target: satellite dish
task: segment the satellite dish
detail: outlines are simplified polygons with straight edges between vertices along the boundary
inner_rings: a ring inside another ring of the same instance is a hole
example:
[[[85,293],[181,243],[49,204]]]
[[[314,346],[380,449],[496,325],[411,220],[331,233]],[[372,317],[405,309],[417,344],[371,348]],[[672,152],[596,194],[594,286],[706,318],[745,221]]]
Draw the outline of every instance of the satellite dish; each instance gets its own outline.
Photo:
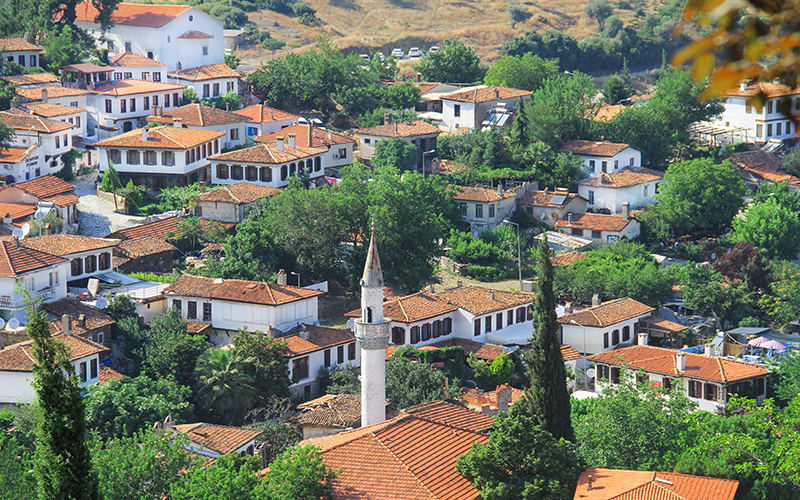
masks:
[[[2,330],[3,329],[5,325],[5,321],[1,318],[0,319],[0,330]]]
[[[107,307],[108,303],[106,299],[101,297],[97,299],[96,304],[96,308],[99,309],[104,309]]]
[[[19,319],[13,318],[8,321],[8,325],[9,329],[14,330],[16,330],[20,325]]]
[[[19,239],[24,237],[24,233],[22,229],[16,228],[12,231],[12,236],[13,236]]]
[[[355,326],[355,322],[352,318],[347,321],[347,327],[352,330],[353,330]]]
[[[44,220],[46,216],[46,215],[44,212],[38,211],[34,214],[34,218],[40,221]]]
[[[590,378],[594,378],[596,374],[596,370],[593,368],[591,368],[586,371],[586,375]]]
[[[25,223],[21,228],[23,235],[23,237],[27,236],[30,232],[31,228],[31,226],[29,223]]]

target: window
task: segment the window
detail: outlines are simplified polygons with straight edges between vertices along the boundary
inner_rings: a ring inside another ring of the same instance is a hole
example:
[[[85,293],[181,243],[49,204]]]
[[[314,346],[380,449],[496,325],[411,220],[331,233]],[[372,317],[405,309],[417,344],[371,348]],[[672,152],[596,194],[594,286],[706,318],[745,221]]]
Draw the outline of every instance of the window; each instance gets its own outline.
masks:
[[[287,167],[286,165],[282,165],[281,168],[281,181],[285,181],[287,177]]]
[[[150,73],[148,72],[143,72],[141,78],[143,80],[148,80],[149,78]]]
[[[174,93],[172,97],[172,106],[179,106],[180,104],[179,94],[178,93]],[[169,104],[165,104],[165,106],[169,106]]]
[[[324,366],[326,367],[330,367],[331,365],[331,350],[327,348],[324,352]]]
[[[187,319],[196,319],[197,317],[197,302],[195,301],[188,301],[187,304]]]
[[[763,395],[765,392],[765,379],[761,378],[763,379],[758,379],[754,381],[754,391],[756,396]]]
[[[503,325],[503,314],[501,313],[497,313],[496,316],[496,320],[495,329],[498,330],[502,329]]]
[[[164,106],[166,107],[170,107],[170,96],[169,94],[165,94],[164,97]],[[176,104],[177,106],[177,102],[176,100]]]
[[[489,218],[494,218],[495,216],[495,206],[492,204],[490,204],[489,207]]]
[[[159,104],[159,96],[155,95],[152,97],[153,106],[158,106]],[[167,96],[168,98],[168,95]]]
[[[607,172],[607,161],[602,161],[602,167],[601,165],[602,171],[603,172]]]
[[[756,127],[756,135],[757,137],[761,137],[763,133],[763,125],[761,124],[757,124]]]
[[[484,320],[484,325],[485,333],[490,333],[492,330],[492,325],[491,316],[487,316]]]
[[[60,148],[60,138],[59,136],[55,136],[55,145],[56,149]]]
[[[595,202],[595,192],[591,190],[589,190],[588,192],[587,190],[588,202],[590,204],[594,204]]]
[[[228,166],[226,165],[218,164],[217,167],[217,178],[220,179],[228,179]]]
[[[667,391],[671,390],[673,382],[673,379],[668,378],[663,376],[662,381],[662,388]]]
[[[437,338],[441,336],[442,325],[442,321],[441,320],[437,320],[433,322],[432,328],[433,334],[432,333],[433,338]]]
[[[219,152],[219,141],[220,140],[216,139],[214,141],[214,152],[215,154]]]
[[[475,209],[475,217],[478,218],[483,218],[483,205],[481,204],[476,204]]]
[[[104,345],[104,335],[102,331],[97,333],[97,342]]]
[[[345,148],[339,148],[339,157],[342,158],[347,158],[347,149]]]
[[[121,99],[120,102],[120,112],[122,113],[126,113],[127,111],[127,102],[125,99]]]
[[[212,308],[211,303],[204,303],[203,306],[203,321],[211,321],[212,319]]]
[[[243,180],[243,167],[240,165],[233,165],[232,168],[232,179],[237,180]]]
[[[124,72],[123,77],[123,79],[131,79],[132,77],[132,73],[130,72]]]
[[[776,135],[780,136],[781,134],[782,136],[782,123],[777,123],[776,126]]]
[[[411,328],[411,337],[410,341],[412,345],[413,344],[420,342],[420,328],[417,326]]]
[[[260,181],[263,182],[268,182],[266,183],[272,182],[272,169],[269,167],[261,167],[260,170]]]
[[[369,144],[371,143],[371,139],[367,138],[365,138],[364,141],[365,144]]]
[[[630,328],[629,326],[625,326],[622,330],[622,342],[626,342],[630,340]]]
[[[30,58],[30,66],[32,67],[36,66],[36,57],[35,55],[31,55]]]
[[[344,361],[344,346],[341,345],[337,347],[337,359],[339,364],[342,364]]]
[[[609,336],[608,332],[605,332],[603,335],[603,341],[604,349],[610,348],[609,347]]]
[[[479,318],[475,318],[474,323],[474,336],[480,336],[481,332],[481,319]]]
[[[105,253],[101,254],[99,260],[99,266],[100,270],[106,270],[110,268],[111,259],[111,255],[110,251]]]
[[[150,108],[150,101],[149,97],[145,96],[144,98],[143,96],[143,110],[149,110]]]
[[[77,259],[73,259],[71,262],[71,275],[73,276],[77,276],[83,274],[83,260],[79,258]]]
[[[460,117],[461,115],[461,106],[457,104],[455,105],[454,106],[454,117]]]
[[[132,46],[131,42],[125,42],[125,52],[132,52]]]
[[[719,390],[718,386],[708,383],[704,383],[705,395],[705,399],[711,401],[717,401],[719,398]]]
[[[445,318],[442,322],[442,335],[448,335],[453,332],[452,331],[452,319],[450,318]]]
[[[80,128],[81,126],[81,120],[80,116],[76,116],[75,119],[75,123],[76,127]]]
[[[203,98],[208,98],[210,95],[210,84],[203,84]]]
[[[612,333],[612,345],[616,345],[619,344],[620,338],[620,331],[616,328]]]
[[[637,373],[636,376],[636,380],[637,384],[641,384],[645,383],[648,379],[648,376],[645,374],[641,373]]]
[[[173,307],[179,311],[182,311],[182,301],[177,299],[174,299],[172,302],[172,307]]]
[[[589,163],[590,168],[594,173],[595,166],[595,162],[594,160],[590,160]]]
[[[467,204],[463,202],[459,204],[459,208],[460,212],[462,215],[466,216],[467,212]]]
[[[292,361],[292,379],[298,381],[303,379],[308,378],[309,374],[308,357],[306,356]]]
[[[81,364],[80,362],[79,369],[80,381],[83,383],[87,382],[87,369],[86,362],[82,362]]]
[[[613,384],[619,384],[620,380],[620,373],[621,371],[619,367],[611,367],[610,372],[610,379]]]
[[[696,398],[701,398],[702,384],[703,383],[691,380],[689,382],[689,389],[688,393],[689,397]]]
[[[115,50],[115,46],[113,42],[109,40],[107,43],[107,47],[110,52],[112,52]]]
[[[792,133],[792,131],[791,122],[787,121],[785,125],[785,132],[787,135]]]
[[[514,322],[514,314],[513,309],[508,311],[507,312],[507,318],[506,325],[508,326],[513,324]]]
[[[598,365],[597,374],[597,380],[599,380],[603,379],[608,380],[609,378],[609,367],[605,365]]]
[[[526,314],[525,309],[525,307],[521,307],[516,309],[516,321],[517,323],[521,323],[525,321]]]
[[[526,306],[526,317],[527,321],[532,321],[533,317],[533,308],[530,304],[529,306]]]
[[[60,284],[59,283],[58,271],[54,271],[49,273],[49,286],[52,286]]]
[[[431,339],[431,323],[427,323],[422,325],[422,341],[426,341]]]
[[[219,83],[214,83],[213,86],[213,96],[216,97],[220,95],[220,90]]]
[[[391,342],[395,345],[403,345],[405,342],[405,329],[401,327],[392,327],[392,338]]]
[[[619,168],[619,160],[614,160],[614,168],[615,170]]]
[[[257,135],[258,131],[259,130],[255,127],[250,127],[249,125],[246,129],[246,132],[248,136],[253,136]]]
[[[115,72],[114,74],[114,78],[115,80],[119,80],[122,79],[122,72]]]
[[[767,114],[769,114],[773,112],[773,101],[768,101],[767,106]]]
[[[155,82],[160,82],[161,80],[161,73],[159,72],[153,72],[152,75],[152,80]]]
[[[648,195],[648,187],[646,184],[643,188],[643,194],[646,198]]]
[[[746,112],[748,114],[752,113],[752,106],[748,100],[746,103],[746,108],[745,106]]]
[[[592,230],[591,233],[591,237],[594,239],[599,239],[602,237],[601,232],[601,231]]]
[[[152,166],[157,164],[157,155],[155,151],[144,151],[144,164],[147,165]]]
[[[348,345],[348,360],[352,361],[355,360],[356,356],[356,343],[354,342],[349,344]]]
[[[175,164],[175,156],[174,152],[168,151],[164,151],[166,152],[162,152],[162,165],[167,166],[174,166]]]
[[[131,150],[127,151],[127,163],[130,165],[138,165],[139,163],[139,151],[136,151]]]
[[[98,377],[98,365],[97,358],[94,358],[90,360],[90,379],[94,379]]]
[[[630,159],[629,165],[632,166],[634,165],[634,161],[635,159],[636,158],[632,157]]]
[[[247,166],[246,169],[246,180],[249,182],[257,181],[258,174],[258,170],[257,167],[253,166]]]
[[[767,124],[767,132],[766,136],[769,137],[773,136],[772,135],[772,132],[773,128],[772,124]]]
[[[135,98],[131,98],[130,101],[130,110],[131,112],[135,112],[136,110],[136,102]]]
[[[572,227],[571,232],[572,235],[582,237],[583,235],[583,229],[577,228],[573,228]]]
[[[208,55],[208,46],[203,46],[202,49],[202,55]]]
[[[97,257],[94,255],[90,255],[85,258],[85,269],[87,273],[91,273],[96,271],[97,269]]]
[[[233,128],[231,129],[230,130],[230,139],[233,140],[238,140],[239,134],[238,135],[239,129],[237,128]]]

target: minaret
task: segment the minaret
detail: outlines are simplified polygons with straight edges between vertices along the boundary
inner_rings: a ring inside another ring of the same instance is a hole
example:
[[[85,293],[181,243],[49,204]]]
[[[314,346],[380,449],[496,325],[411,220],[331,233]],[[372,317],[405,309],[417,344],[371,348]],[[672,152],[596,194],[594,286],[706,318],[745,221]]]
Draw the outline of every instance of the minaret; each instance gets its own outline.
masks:
[[[382,422],[386,419],[385,414],[385,349],[389,343],[391,321],[383,318],[383,279],[375,237],[375,228],[373,223],[369,249],[361,282],[362,294],[361,303],[362,314],[360,320],[355,321],[355,334],[361,349],[361,426],[365,426]]]

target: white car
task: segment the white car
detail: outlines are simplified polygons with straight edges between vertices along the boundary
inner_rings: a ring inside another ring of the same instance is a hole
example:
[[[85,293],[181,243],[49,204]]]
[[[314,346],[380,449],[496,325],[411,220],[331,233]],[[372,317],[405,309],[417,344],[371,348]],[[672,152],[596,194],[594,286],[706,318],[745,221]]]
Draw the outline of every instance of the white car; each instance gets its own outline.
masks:
[[[399,48],[396,48],[392,50],[391,55],[399,59],[402,59],[404,55],[404,51],[403,50]]]
[[[380,52],[379,52],[375,55],[381,60],[379,61],[384,62],[386,58],[385,57],[384,53]]]
[[[370,60],[370,58],[368,54],[360,54],[360,58],[361,58],[368,61]]]
[[[421,50],[417,47],[412,47],[409,51],[408,53],[409,57],[420,57],[422,54]]]
[[[430,53],[435,53],[440,51],[441,49],[441,47],[437,46],[431,46],[429,50]]]

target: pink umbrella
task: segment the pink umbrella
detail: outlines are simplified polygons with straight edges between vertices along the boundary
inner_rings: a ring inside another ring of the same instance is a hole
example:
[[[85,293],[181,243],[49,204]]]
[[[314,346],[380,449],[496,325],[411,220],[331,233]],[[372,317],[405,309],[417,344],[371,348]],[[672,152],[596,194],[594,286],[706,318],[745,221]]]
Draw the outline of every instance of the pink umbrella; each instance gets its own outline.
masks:
[[[782,350],[786,349],[786,346],[779,342],[774,340],[769,340],[766,342],[762,343],[759,347],[766,349],[771,349]]]
[[[761,347],[766,343],[771,341],[771,340],[767,338],[762,336],[751,340],[748,343],[749,345],[757,347]]]

